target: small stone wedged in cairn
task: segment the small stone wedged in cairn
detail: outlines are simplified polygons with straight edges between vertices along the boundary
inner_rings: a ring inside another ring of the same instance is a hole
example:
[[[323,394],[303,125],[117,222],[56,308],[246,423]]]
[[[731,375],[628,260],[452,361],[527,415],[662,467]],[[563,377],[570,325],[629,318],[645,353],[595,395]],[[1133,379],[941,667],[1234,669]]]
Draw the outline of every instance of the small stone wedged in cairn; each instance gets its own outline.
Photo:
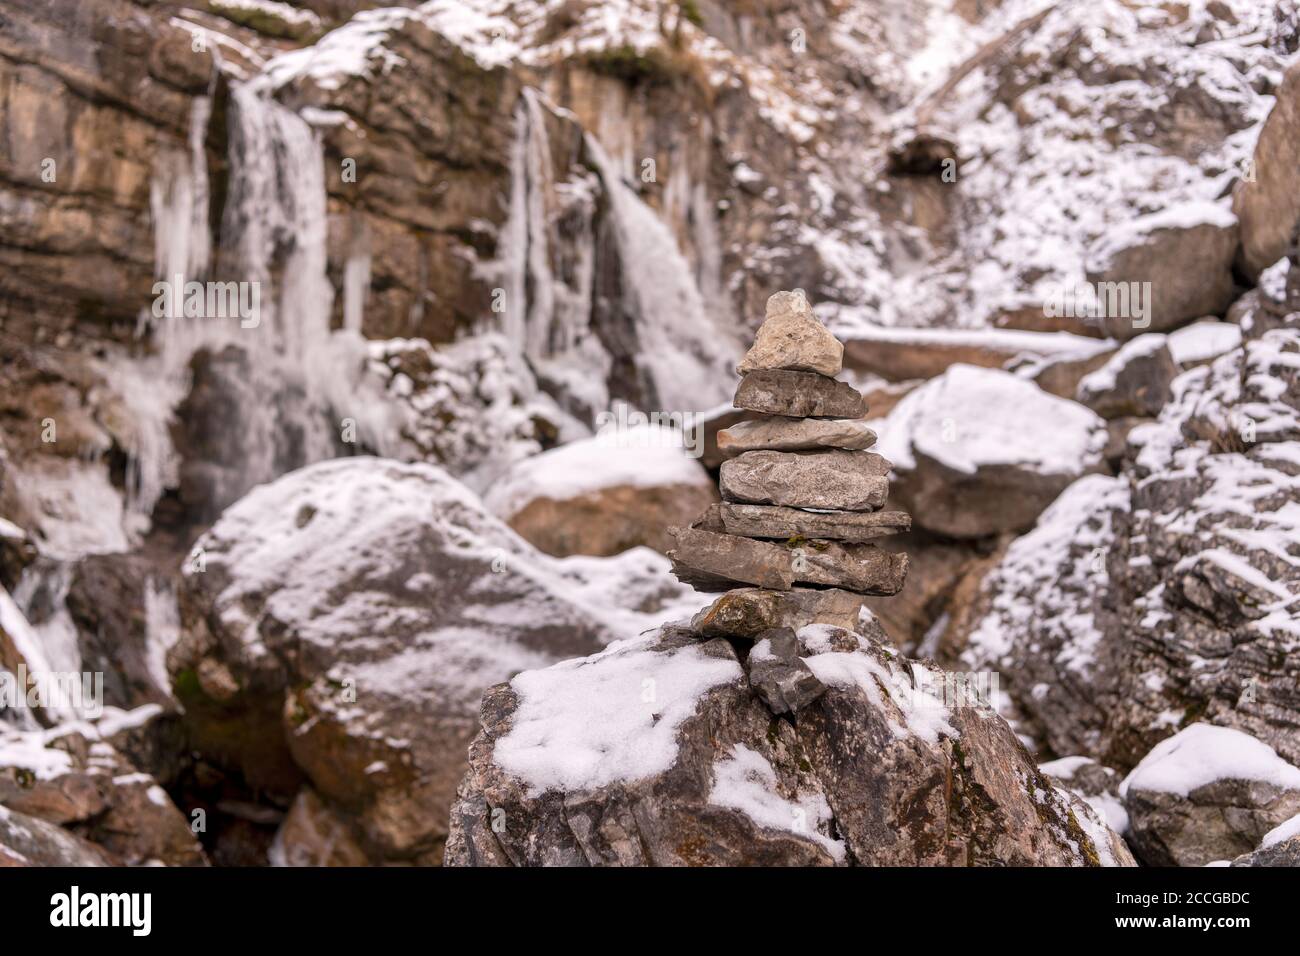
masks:
[[[813,624],[829,624],[851,634],[870,624],[860,619],[865,595],[891,595],[903,588],[908,567],[907,554],[886,552],[869,541],[908,530],[912,519],[902,511],[885,511],[891,462],[868,450],[878,438],[863,420],[867,405],[858,390],[831,377],[841,371],[843,348],[816,318],[801,291],[773,295],[755,344],[737,368],[744,376],[735,394],[734,407],[769,416],[735,424],[718,432],[721,503],[714,503],[687,528],[670,528],[672,569],[677,578],[703,592],[726,592],[694,617],[685,633],[705,641],[723,639],[734,647],[753,691],[774,714],[791,714],[816,703],[826,689],[802,658],[807,654],[798,631]]]
[[[763,504],[804,508],[851,511],[874,511],[884,505],[888,492],[887,474],[892,466],[885,458],[873,452],[832,450],[820,452],[803,452],[751,451],[723,463],[720,469],[720,486],[723,500],[736,503]]]
[[[765,320],[758,330],[755,342],[736,369],[742,375],[753,371],[781,369],[813,372],[832,378],[842,370],[844,347],[816,318],[802,289],[789,292],[779,292],[770,297],[766,305]]]
[[[772,415],[778,415],[793,418],[860,419],[867,413],[867,406],[862,394],[846,383],[811,372],[765,369],[746,374],[737,389],[733,401],[734,407]]]
[[[811,703],[825,692],[826,688],[799,655],[802,649],[792,628],[784,627],[767,630],[758,635],[746,661],[750,687],[775,715],[792,713]]]
[[[911,516],[901,511],[852,512],[848,511],[808,511],[797,508],[724,502],[718,508],[725,533],[753,538],[771,539],[814,538],[861,542],[908,531],[911,526]]]
[[[717,432],[718,451],[725,457],[758,450],[785,451],[798,451],[830,449],[863,450],[873,445],[877,439],[876,433],[861,420],[811,419],[794,419],[779,417],[771,417],[740,422]]]

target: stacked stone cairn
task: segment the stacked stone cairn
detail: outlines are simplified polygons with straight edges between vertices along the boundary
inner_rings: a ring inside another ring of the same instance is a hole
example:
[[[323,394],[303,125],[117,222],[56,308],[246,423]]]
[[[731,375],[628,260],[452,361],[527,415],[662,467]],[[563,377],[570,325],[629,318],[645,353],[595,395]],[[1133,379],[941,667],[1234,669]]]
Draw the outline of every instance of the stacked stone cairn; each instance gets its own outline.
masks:
[[[861,393],[834,377],[842,371],[843,345],[816,318],[802,290],[773,294],[754,344],[736,370],[743,376],[734,398],[735,407],[761,415],[719,431],[721,503],[712,505],[688,528],[669,528],[674,575],[699,590],[727,592],[693,619],[691,630],[702,638],[726,637],[743,653],[752,688],[776,714],[790,713],[815,700],[825,689],[800,658],[799,629],[818,622],[855,630],[865,595],[893,595],[904,586],[908,563],[906,554],[885,552],[871,541],[910,529],[911,516],[899,511],[884,511],[891,463],[869,449],[878,437],[862,420],[868,411]]]

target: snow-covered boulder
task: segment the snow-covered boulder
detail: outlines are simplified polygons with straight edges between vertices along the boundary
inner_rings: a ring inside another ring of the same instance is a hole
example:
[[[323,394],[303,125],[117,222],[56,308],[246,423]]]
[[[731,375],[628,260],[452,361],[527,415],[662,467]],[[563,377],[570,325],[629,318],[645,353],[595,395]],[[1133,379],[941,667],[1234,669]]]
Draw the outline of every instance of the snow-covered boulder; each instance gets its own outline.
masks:
[[[671,545],[665,533],[668,527],[687,526],[718,497],[708,474],[697,459],[702,447],[690,448],[691,435],[665,425],[647,424],[621,430],[613,427],[600,430],[594,437],[573,442],[521,461],[493,485],[485,498],[486,506],[536,548],[558,557],[577,555],[610,556],[640,545],[664,551]]]
[[[749,684],[748,642],[705,638],[685,628],[668,628],[587,658],[527,672],[485,694],[481,733],[470,749],[470,767],[453,810],[447,862],[454,865],[1087,865],[1132,863],[1123,845],[1088,806],[1041,775],[1006,723],[971,695],[945,694],[941,671],[899,657],[878,640],[824,624],[799,629],[800,659],[827,690],[780,721]]]
[[[1225,205],[1199,200],[1176,205],[1114,227],[1089,251],[1088,280],[1096,286],[1121,288],[1128,293],[1129,308],[1114,310],[1125,314],[1107,314],[1099,319],[1105,334],[1126,340],[1147,331],[1163,332],[1199,317],[1222,314],[1231,302],[1234,289],[1232,265],[1238,242],[1237,219]],[[1111,311],[1108,292],[1106,312]]]
[[[1077,400],[1108,420],[1124,417],[1155,417],[1171,397],[1171,385],[1179,370],[1173,358],[1165,336],[1156,332],[1136,337],[1124,345],[1099,368],[1080,379],[1077,394]]]
[[[185,565],[181,591],[182,635],[167,659],[196,749],[210,762],[237,770],[249,784],[288,802],[305,776],[325,801],[346,811],[373,860],[437,860],[446,831],[446,811],[463,768],[482,690],[521,671],[597,650],[609,641],[691,613],[702,603],[670,579],[665,560],[643,548],[612,558],[550,558],[532,548],[486,510],[472,493],[437,467],[350,457],[314,465],[252,490],[201,537]]]
[[[1106,439],[1105,423],[1093,412],[1076,403],[1046,393],[1032,383],[1007,372],[959,364],[906,396],[875,429],[881,436],[876,449],[894,464],[893,495],[919,527],[952,537],[967,538],[1028,529],[1047,506],[1077,477],[1101,468]]]
[[[1200,866],[1255,850],[1270,832],[1300,813],[1300,769],[1281,758],[1272,748],[1243,732],[1206,723],[1194,723],[1157,745],[1125,779],[1119,790],[1130,819],[1129,837],[1138,856],[1149,865]]]

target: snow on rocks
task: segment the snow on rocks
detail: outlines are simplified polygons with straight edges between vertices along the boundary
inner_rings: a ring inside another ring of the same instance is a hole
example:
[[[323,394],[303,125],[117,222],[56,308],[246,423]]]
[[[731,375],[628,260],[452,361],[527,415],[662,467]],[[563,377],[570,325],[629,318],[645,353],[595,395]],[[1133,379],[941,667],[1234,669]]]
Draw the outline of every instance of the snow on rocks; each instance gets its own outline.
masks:
[[[215,763],[237,768],[252,785],[289,799],[305,776],[326,803],[349,810],[356,838],[374,860],[437,860],[446,830],[446,808],[460,776],[482,689],[519,671],[598,649],[610,640],[692,612],[700,605],[666,577],[666,561],[641,548],[612,559],[554,559],[535,550],[484,509],[473,493],[435,467],[364,457],[323,462],[259,487],[228,509],[197,544],[181,584],[182,637],[167,659],[196,747]]]
[[[997,669],[1031,729],[1057,753],[1098,753],[1117,681],[1113,619],[1117,610],[1109,604],[1106,588],[1106,556],[1112,544],[1114,514],[1128,509],[1128,490],[1126,481],[1094,473],[1073,482],[1039,518],[1033,530],[1013,540],[1001,560],[988,572],[968,613],[971,623],[961,656],[964,667]]]
[[[1232,264],[1238,237],[1236,217],[1224,205],[1207,201],[1192,201],[1143,216],[1112,229],[1089,253],[1088,280],[1099,289],[1120,288],[1128,292],[1129,309],[1099,317],[1107,335],[1125,339],[1139,335],[1141,330],[1166,331],[1195,318],[1223,313],[1232,301],[1234,287]]]
[[[1100,469],[1106,441],[1105,423],[1088,408],[1046,393],[1030,382],[1006,372],[958,364],[903,399],[880,426],[881,439],[875,447],[894,464],[897,496],[920,527],[954,537],[979,537],[1000,532],[1026,530],[1063,489],[1082,474]]]
[[[1300,351],[1300,332],[1277,328],[1204,366],[1187,371],[1174,382],[1174,398],[1155,423],[1139,426],[1128,438],[1135,457],[1131,506],[1117,521],[1116,542],[1108,558],[1115,607],[1123,611],[1116,628],[1127,647],[1107,732],[1106,750],[1118,764],[1131,764],[1190,718],[1243,730],[1279,751],[1287,761],[1300,762],[1300,700],[1290,659],[1300,631],[1296,605],[1300,589]]]
[[[1179,328],[1167,335],[1166,342],[1174,362],[1183,370],[1208,362],[1240,346],[1242,341],[1241,327],[1231,322],[1203,321]]]
[[[679,429],[652,423],[621,429],[613,426],[599,430],[594,437],[575,441],[517,463],[490,488],[484,505],[539,550],[560,557],[576,554],[607,556],[641,545],[667,550],[666,527],[685,524],[717,498],[708,474],[695,457],[701,449],[688,447],[690,435]]]
[[[1229,859],[1262,846],[1268,834],[1300,812],[1300,769],[1281,758],[1272,748],[1242,731],[1196,722],[1158,744],[1125,779],[1119,791],[1131,821],[1129,837],[1139,858],[1148,864],[1200,866],[1216,860]]]
[[[773,721],[772,712],[750,685],[740,658],[777,654],[674,627],[492,688],[484,696],[481,734],[470,747],[470,768],[457,795],[446,859],[449,865],[1097,865],[1104,862],[1132,863],[1121,843],[1086,806],[1043,778],[1003,720],[970,700],[944,701],[924,688],[943,685],[939,671],[896,658],[875,639],[823,624],[800,630],[797,655],[827,689],[784,721]]]
[[[1150,333],[1133,339],[1124,345],[1097,370],[1086,375],[1078,385],[1077,400],[1107,420],[1125,417],[1155,417],[1172,396],[1171,383],[1179,371],[1164,335]]]
[[[71,834],[90,842],[102,861],[118,864],[206,865],[206,857],[186,818],[161,787],[156,773],[168,779],[174,760],[155,761],[159,754],[179,748],[174,719],[152,703],[127,712],[107,707],[99,719],[70,721],[47,730],[17,730],[0,723],[0,821],[6,813],[40,819],[46,827],[43,838],[51,847],[80,845]],[[3,854],[4,835],[0,833],[0,859]]]

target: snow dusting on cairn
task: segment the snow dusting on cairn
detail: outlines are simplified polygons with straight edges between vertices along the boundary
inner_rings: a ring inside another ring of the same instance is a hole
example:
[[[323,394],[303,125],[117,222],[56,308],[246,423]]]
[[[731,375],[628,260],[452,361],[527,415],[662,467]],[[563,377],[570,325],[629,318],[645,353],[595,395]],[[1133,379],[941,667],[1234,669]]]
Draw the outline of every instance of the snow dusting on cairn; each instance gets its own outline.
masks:
[[[689,621],[664,625],[591,656],[524,673],[485,692],[481,713],[482,730],[469,749],[470,769],[459,789],[444,860],[450,865],[1134,865],[1126,846],[1088,803],[1042,774],[1006,722],[960,677],[900,656],[863,604],[864,595],[895,595],[904,585],[908,557],[879,549],[872,541],[910,528],[908,514],[884,510],[890,462],[870,450],[877,437],[862,421],[868,410],[859,392],[832,377],[841,370],[843,347],[818,321],[801,289],[772,296],[754,346],[742,361],[735,406],[765,415],[720,432],[722,499],[687,528],[671,528],[673,574],[699,590],[725,593]]]

